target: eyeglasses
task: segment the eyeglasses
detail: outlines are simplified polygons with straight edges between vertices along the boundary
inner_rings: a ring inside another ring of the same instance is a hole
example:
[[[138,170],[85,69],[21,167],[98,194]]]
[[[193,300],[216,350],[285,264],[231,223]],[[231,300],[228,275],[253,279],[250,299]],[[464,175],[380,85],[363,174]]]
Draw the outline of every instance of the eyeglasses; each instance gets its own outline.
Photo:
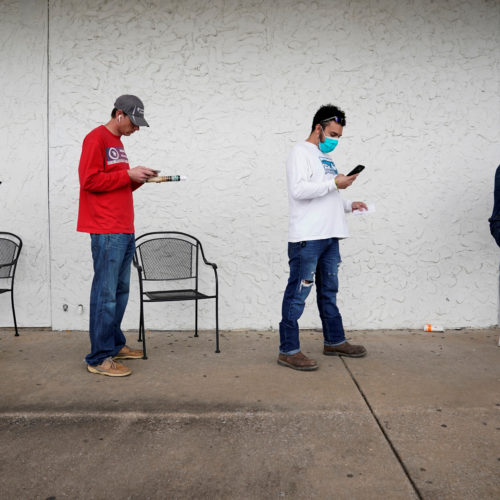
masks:
[[[323,122],[320,122],[325,125],[329,122],[331,121],[335,121],[338,124],[342,126],[345,126],[345,119],[343,118],[339,118],[338,116],[334,116],[321,121]]]

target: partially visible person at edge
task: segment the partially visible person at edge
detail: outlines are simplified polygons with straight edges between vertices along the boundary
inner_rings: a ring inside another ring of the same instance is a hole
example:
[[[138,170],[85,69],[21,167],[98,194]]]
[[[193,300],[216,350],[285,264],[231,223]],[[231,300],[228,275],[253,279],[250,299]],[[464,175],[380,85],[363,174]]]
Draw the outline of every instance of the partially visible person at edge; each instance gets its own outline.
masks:
[[[90,299],[90,319],[89,330],[91,351],[85,358],[89,372],[110,376],[126,376],[132,373],[130,369],[116,360],[143,358],[143,351],[129,348],[121,328],[121,323],[129,297],[130,267],[135,249],[133,191],[141,186],[150,177],[157,175],[156,171],[143,166],[131,168],[121,140],[121,136],[130,136],[142,126],[150,127],[144,117],[144,105],[138,97],[131,95],[122,95],[116,101],[109,121],[93,130],[84,138],[79,167],[80,195],[77,231],[90,233],[94,273]]]
[[[307,139],[295,145],[289,154],[286,163],[289,205],[289,227],[288,250],[290,273],[282,304],[282,319],[280,323],[280,342],[278,364],[297,370],[310,371],[318,369],[318,363],[302,354],[300,346],[298,321],[303,312],[306,300],[314,283],[316,284],[317,302],[323,329],[324,343],[323,354],[340,356],[361,357],[366,355],[366,349],[360,345],[353,345],[346,341],[342,320],[336,301],[338,289],[338,268],[340,264],[339,240],[348,237],[348,231],[345,212],[367,209],[366,203],[343,200],[339,192],[349,187],[359,175],[347,176],[339,173],[329,153],[333,151],[342,137],[343,128],[346,124],[345,113],[336,106],[327,105],[321,107],[314,116],[311,133]]]
[[[494,182],[494,204],[492,214],[490,218],[488,219],[490,227],[490,231],[498,246],[500,246],[500,164],[496,170]],[[500,310],[499,308],[497,323],[500,325]],[[499,302],[500,300],[500,279],[499,281]],[[500,338],[499,340],[499,346],[500,344]]]
[[[494,204],[492,214],[488,220],[490,225],[490,231],[498,246],[500,246],[500,164],[496,170],[494,182]]]

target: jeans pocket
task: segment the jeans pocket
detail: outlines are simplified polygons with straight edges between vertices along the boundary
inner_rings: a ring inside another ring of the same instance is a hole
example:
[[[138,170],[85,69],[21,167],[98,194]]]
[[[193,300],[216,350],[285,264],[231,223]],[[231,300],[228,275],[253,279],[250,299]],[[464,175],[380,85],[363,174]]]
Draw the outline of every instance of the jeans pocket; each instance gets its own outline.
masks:
[[[91,250],[93,255],[103,250],[107,251],[109,241],[107,237],[109,235],[105,234],[91,234]]]
[[[109,248],[121,251],[126,250],[134,239],[134,235],[127,233],[112,233],[108,235],[107,242]]]

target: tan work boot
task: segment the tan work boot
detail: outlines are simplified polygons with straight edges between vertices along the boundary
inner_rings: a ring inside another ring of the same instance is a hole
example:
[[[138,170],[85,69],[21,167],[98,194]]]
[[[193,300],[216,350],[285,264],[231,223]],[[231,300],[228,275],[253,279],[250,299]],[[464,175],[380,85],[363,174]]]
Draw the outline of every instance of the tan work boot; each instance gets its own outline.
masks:
[[[313,371],[318,369],[318,365],[316,361],[306,357],[301,351],[297,353],[292,355],[286,355],[280,353],[277,361],[279,365],[285,366],[296,370],[305,371]]]
[[[125,345],[125,346],[112,358],[116,360],[119,359],[138,359],[143,358],[143,350],[138,349],[136,350],[132,349]]]
[[[124,365],[118,362],[115,362],[110,356],[100,364],[96,366],[87,365],[88,371],[92,373],[105,375],[115,377],[121,377],[131,375],[132,371]]]
[[[329,346],[325,345],[323,353],[325,355],[330,355],[350,357],[362,357],[366,356],[367,352],[363,345],[353,345],[346,341],[346,342],[340,345],[334,346]]]

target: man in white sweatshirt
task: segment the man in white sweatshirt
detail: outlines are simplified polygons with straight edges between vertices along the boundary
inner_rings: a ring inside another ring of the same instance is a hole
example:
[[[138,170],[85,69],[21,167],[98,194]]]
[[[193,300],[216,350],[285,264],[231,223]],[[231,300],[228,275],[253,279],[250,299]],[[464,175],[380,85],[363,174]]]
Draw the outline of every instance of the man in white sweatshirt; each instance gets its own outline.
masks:
[[[278,364],[302,371],[312,371],[318,368],[317,362],[305,356],[300,349],[298,320],[303,312],[306,298],[315,282],[317,291],[317,302],[323,328],[325,355],[361,357],[366,355],[366,349],[360,345],[353,345],[346,341],[341,316],[336,304],[336,297],[338,290],[338,268],[340,264],[339,239],[349,237],[345,214],[354,210],[367,210],[364,202],[350,202],[341,198],[340,191],[349,187],[356,180],[357,175],[347,176],[339,173],[332,159],[328,154],[334,150],[340,140],[345,123],[345,113],[336,106],[327,105],[321,107],[314,116],[311,133],[306,140],[295,145],[288,156],[286,164],[289,204],[289,227],[288,250],[290,275],[283,299]]]

